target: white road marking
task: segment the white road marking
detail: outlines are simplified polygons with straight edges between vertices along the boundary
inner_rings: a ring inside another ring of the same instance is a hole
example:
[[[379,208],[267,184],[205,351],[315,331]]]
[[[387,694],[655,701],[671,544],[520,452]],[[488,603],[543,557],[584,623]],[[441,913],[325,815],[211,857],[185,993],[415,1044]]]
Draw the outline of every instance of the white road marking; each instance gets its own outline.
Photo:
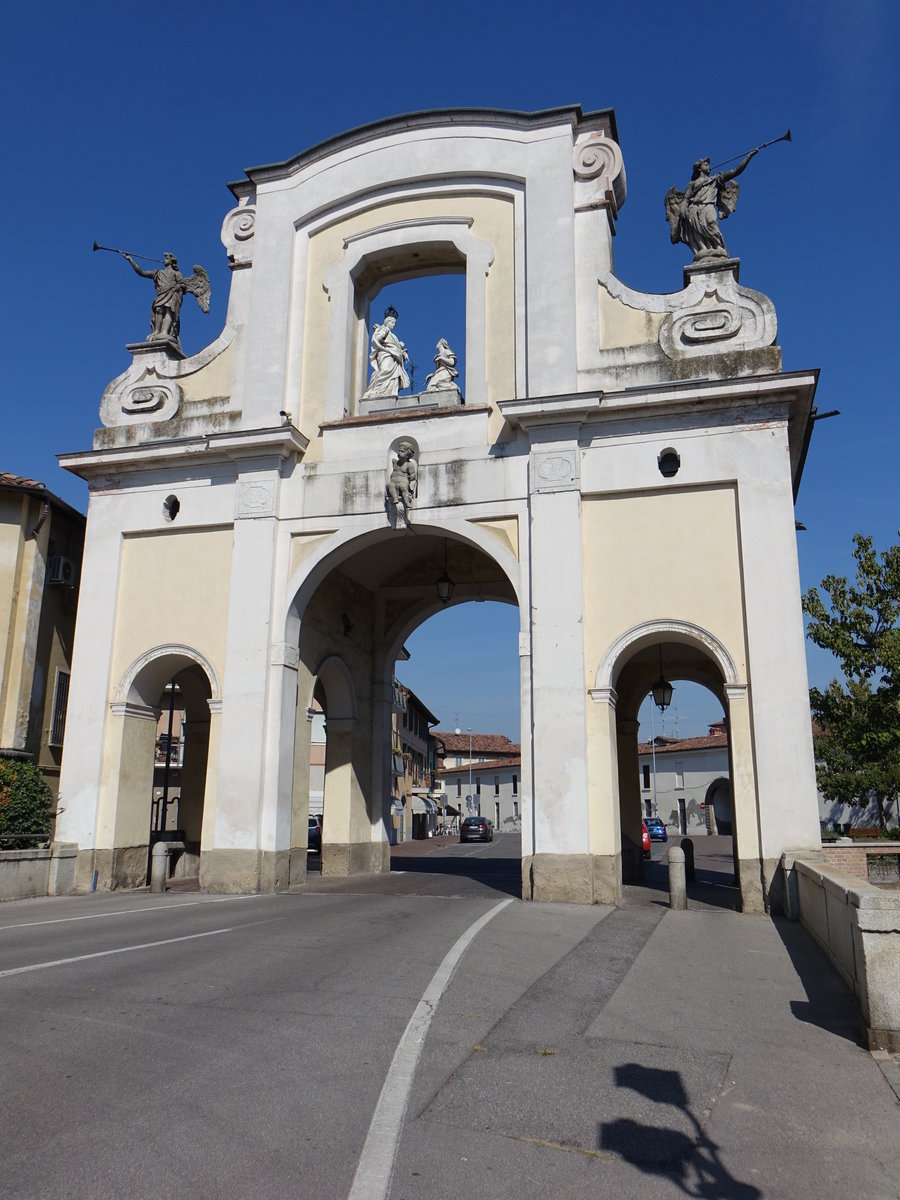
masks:
[[[259,899],[261,894],[244,894],[212,898],[195,901],[176,902],[168,905],[154,905],[126,910],[115,910],[68,917],[26,922],[0,926],[0,933],[10,930],[37,926],[48,925],[123,915],[141,914],[152,911],[167,911],[202,904],[211,904],[240,900]]]
[[[0,978],[12,976],[103,957],[162,946],[234,931],[235,926],[216,930],[177,937],[154,942],[139,944],[55,960],[42,962],[26,966],[8,969],[0,971]]]
[[[508,899],[499,902],[469,927],[448,952],[429,983],[399,1042],[376,1106],[349,1195],[347,1200],[384,1200],[389,1191],[396,1154],[416,1067],[427,1032],[441,997],[465,951],[481,929],[513,901]]]

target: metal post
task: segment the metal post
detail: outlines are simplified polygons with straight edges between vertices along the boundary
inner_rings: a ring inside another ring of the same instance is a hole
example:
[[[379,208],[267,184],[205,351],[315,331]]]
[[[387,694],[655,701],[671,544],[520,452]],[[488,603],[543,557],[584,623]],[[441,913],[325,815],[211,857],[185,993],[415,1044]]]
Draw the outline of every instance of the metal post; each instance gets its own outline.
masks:
[[[652,769],[652,785],[653,813],[654,817],[658,817],[658,809],[656,783],[656,766],[655,743],[655,735],[653,713],[653,709],[655,705],[651,703],[650,715],[651,721],[651,747]]]
[[[166,828],[171,751],[174,714],[174,703],[175,683],[173,678],[169,685],[169,708],[167,742],[163,781],[163,794],[161,798],[161,824],[158,816],[157,823],[157,830]]]

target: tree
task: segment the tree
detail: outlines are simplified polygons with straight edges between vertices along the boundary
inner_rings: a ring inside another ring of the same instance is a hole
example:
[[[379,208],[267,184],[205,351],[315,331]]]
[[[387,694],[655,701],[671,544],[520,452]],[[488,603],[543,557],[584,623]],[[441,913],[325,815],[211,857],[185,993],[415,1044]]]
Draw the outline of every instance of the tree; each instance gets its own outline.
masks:
[[[827,605],[816,587],[803,596],[803,609],[810,618],[806,635],[817,645],[832,652],[840,663],[845,682],[836,679],[823,691],[813,687],[810,693],[819,786],[827,798],[849,804],[876,802],[880,828],[886,829],[886,804],[900,796],[900,546],[893,546],[878,556],[869,537],[857,533],[853,539],[857,568],[855,585],[843,577],[829,575],[820,584],[828,599]]]
[[[35,764],[21,760],[0,758],[0,849],[18,849],[29,848],[46,840],[50,834],[53,810],[53,795]]]

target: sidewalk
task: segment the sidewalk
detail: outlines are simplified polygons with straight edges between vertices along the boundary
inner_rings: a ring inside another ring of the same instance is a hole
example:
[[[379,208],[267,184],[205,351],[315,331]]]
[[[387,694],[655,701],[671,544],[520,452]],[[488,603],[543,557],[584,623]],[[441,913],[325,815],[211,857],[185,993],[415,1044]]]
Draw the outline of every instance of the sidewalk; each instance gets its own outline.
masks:
[[[554,1195],[571,1200],[609,1195],[638,1200],[705,1197],[711,1200],[895,1200],[900,1194],[900,1165],[896,1153],[900,1105],[885,1072],[861,1042],[855,1001],[799,925],[708,909],[674,913],[660,906],[640,905],[612,911],[548,973],[531,986],[421,1108],[402,1166],[412,1174],[432,1177],[435,1138],[445,1147],[438,1161],[452,1174],[455,1195],[514,1200]]]

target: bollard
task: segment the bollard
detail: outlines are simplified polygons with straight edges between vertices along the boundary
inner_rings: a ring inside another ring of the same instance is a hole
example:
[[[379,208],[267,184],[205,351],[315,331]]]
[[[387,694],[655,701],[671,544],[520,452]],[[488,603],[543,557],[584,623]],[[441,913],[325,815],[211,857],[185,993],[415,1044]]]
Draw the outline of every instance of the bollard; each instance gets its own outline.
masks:
[[[696,882],[696,875],[694,855],[694,844],[692,839],[686,837],[682,839],[680,844],[685,856],[685,876],[686,882]]]
[[[685,910],[687,906],[685,875],[685,853],[680,847],[672,846],[668,852],[670,908],[674,910]]]
[[[169,844],[160,841],[153,845],[151,857],[150,893],[164,893],[166,889],[166,882],[168,870],[168,862]]]

